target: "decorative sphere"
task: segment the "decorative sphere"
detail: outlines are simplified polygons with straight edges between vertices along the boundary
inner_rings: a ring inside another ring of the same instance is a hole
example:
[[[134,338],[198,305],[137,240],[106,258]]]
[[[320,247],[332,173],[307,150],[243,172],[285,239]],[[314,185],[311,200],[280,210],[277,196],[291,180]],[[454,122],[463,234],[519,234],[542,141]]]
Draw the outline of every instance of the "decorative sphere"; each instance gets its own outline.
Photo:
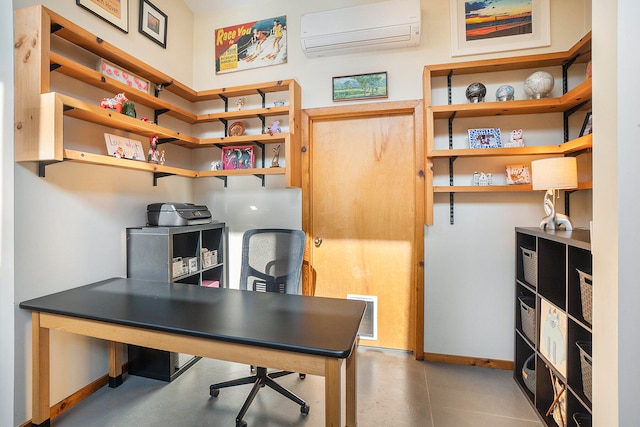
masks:
[[[499,101],[505,101],[514,100],[514,89],[512,86],[508,85],[502,85],[497,89],[496,94],[496,100]]]
[[[469,102],[474,103],[483,102],[486,94],[486,88],[483,84],[478,82],[474,82],[468,86],[465,93],[466,97],[469,101]]]
[[[537,99],[548,96],[548,95],[552,90],[554,86],[554,78],[550,73],[543,71],[537,71],[528,76],[525,80],[524,85],[524,91],[529,97]]]

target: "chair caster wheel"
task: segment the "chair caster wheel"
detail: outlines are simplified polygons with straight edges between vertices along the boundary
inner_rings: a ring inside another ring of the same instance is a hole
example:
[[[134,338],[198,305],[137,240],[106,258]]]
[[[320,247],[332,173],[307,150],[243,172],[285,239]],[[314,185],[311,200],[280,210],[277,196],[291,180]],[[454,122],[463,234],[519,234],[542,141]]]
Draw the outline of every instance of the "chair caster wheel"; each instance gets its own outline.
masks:
[[[237,420],[236,423],[236,427],[247,427],[247,423],[243,420]]]
[[[300,379],[303,380],[306,378],[306,374],[302,373],[300,373],[299,376]]]
[[[308,414],[310,409],[309,405],[306,404],[301,406],[300,411],[302,414],[306,415]]]
[[[220,389],[215,388],[211,387],[210,388],[210,396],[215,398],[218,397],[219,393],[220,393]]]

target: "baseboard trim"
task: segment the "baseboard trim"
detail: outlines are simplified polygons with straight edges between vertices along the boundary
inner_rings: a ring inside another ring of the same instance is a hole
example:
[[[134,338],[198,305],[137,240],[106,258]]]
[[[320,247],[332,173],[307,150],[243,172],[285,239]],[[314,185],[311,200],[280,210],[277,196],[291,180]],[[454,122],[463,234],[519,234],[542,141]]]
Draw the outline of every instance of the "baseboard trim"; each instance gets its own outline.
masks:
[[[97,379],[61,401],[54,405],[50,409],[50,420],[54,419],[66,411],[70,409],[95,392],[109,383],[109,377],[107,373],[105,375]],[[18,427],[33,427],[31,419]],[[123,364],[123,372],[128,371],[128,363]]]
[[[450,364],[472,366],[504,370],[514,370],[514,362],[505,360],[494,360],[490,359],[451,355],[425,352],[424,355],[424,361]]]

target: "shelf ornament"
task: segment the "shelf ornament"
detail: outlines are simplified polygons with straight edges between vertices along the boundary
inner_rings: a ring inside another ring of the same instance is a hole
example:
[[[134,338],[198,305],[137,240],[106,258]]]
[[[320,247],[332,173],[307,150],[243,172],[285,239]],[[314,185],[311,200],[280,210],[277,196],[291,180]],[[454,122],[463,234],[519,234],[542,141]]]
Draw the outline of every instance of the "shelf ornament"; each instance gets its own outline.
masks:
[[[128,101],[125,92],[117,93],[113,98],[103,98],[99,104],[101,108],[110,109],[116,110],[118,113],[122,113],[123,104]]]
[[[519,147],[523,147],[525,146],[523,137],[523,133],[522,129],[518,129],[510,132],[510,137],[509,142],[506,142],[502,145],[507,148]]]
[[[483,102],[486,95],[486,86],[479,82],[475,82],[470,84],[467,88],[465,92],[466,97],[470,103],[476,103]]]
[[[538,71],[531,74],[525,79],[524,88],[525,93],[532,99],[538,99],[548,97],[554,86],[554,79],[552,75],[545,71]]]
[[[158,140],[158,135],[154,135],[150,137],[149,142],[150,145],[148,153],[147,161],[150,163],[156,163],[156,164],[160,162],[160,155],[158,152],[157,148]]]
[[[502,85],[497,89],[496,94],[496,101],[506,101],[515,100],[515,95],[514,97],[515,92],[513,86],[507,85]]]

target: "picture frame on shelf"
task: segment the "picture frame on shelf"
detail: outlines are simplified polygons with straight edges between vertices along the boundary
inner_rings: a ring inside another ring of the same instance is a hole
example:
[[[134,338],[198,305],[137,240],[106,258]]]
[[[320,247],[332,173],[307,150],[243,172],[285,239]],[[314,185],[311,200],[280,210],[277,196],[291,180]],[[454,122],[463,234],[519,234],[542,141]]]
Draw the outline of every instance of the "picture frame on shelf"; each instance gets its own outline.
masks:
[[[579,136],[581,137],[592,133],[592,112],[587,112],[585,118]]]
[[[151,83],[150,81],[126,70],[107,60],[101,58],[98,62],[98,71],[104,75],[127,85],[132,88],[139,90],[148,94],[150,93]]]
[[[255,167],[255,159],[254,146],[250,145],[245,145],[241,146],[227,146],[222,148],[222,170],[251,169]]]
[[[546,300],[547,299],[541,298],[540,325],[540,352],[545,358],[562,376],[566,377],[567,367],[567,314]]]
[[[129,10],[129,0],[106,0],[98,2],[91,0],[76,0],[76,4],[126,33],[129,32],[128,20]]]
[[[166,49],[167,39],[168,16],[159,9],[148,0],[140,0],[139,19],[139,32],[162,47]]]
[[[502,146],[501,133],[499,128],[483,128],[479,129],[469,129],[468,132],[469,140],[469,144],[470,148],[474,149],[491,148],[501,148]]]
[[[528,1],[496,0],[492,1],[490,6],[483,2],[474,2],[463,0],[450,0],[452,56],[459,56],[525,49],[550,45],[550,0],[532,0]]]
[[[379,98],[388,98],[387,79],[387,72],[377,72],[375,73],[352,75],[333,77],[332,82],[332,98],[333,102],[352,100],[372,99]]]

